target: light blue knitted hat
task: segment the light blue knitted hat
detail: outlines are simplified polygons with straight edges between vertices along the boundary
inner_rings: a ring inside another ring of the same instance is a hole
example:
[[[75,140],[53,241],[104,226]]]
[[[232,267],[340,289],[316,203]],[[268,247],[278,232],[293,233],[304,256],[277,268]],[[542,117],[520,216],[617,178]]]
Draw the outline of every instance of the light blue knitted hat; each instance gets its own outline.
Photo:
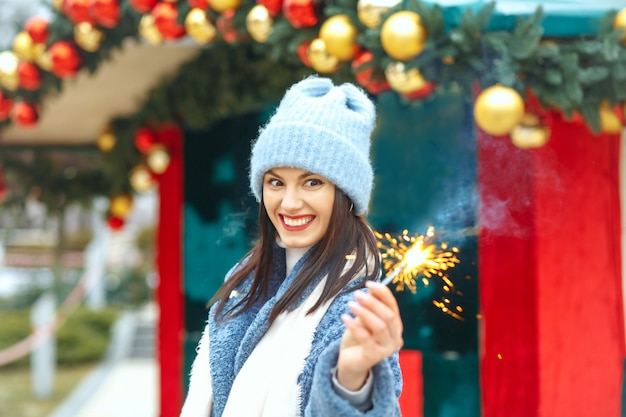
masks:
[[[287,91],[274,115],[261,131],[252,149],[250,172],[250,186],[258,202],[261,200],[263,175],[269,170],[276,167],[297,167],[320,175],[331,181],[349,197],[353,203],[356,214],[362,214],[367,211],[373,184],[373,172],[369,157],[371,133],[375,125],[376,114],[374,105],[362,90],[349,83],[335,86],[330,79],[311,76],[295,84]]]

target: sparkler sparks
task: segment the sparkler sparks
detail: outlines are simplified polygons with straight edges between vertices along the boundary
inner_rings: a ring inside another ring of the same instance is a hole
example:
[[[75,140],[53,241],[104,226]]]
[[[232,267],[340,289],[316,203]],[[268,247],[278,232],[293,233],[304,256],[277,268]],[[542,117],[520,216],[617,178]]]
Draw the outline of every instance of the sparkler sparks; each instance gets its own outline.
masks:
[[[378,242],[378,246],[381,251],[383,266],[387,271],[391,271],[382,281],[384,285],[396,284],[396,291],[403,291],[406,287],[414,294],[417,290],[417,279],[420,275],[424,286],[428,285],[431,278],[438,277],[443,283],[442,287],[445,293],[450,293],[454,291],[454,283],[447,277],[447,271],[460,262],[457,258],[458,248],[449,246],[445,243],[439,245],[435,244],[435,233],[433,227],[429,227],[425,235],[408,236],[408,230],[404,230],[400,236],[394,237],[387,233],[383,234],[375,232]],[[444,298],[440,301],[433,300],[433,304],[446,313],[458,319],[462,319],[459,313],[463,311],[460,306],[452,307],[449,298]]]

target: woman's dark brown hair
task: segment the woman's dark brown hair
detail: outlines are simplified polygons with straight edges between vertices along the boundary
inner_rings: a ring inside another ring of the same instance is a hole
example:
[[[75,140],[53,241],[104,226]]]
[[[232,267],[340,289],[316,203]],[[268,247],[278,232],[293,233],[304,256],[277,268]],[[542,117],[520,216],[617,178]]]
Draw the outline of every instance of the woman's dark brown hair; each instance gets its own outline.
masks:
[[[352,204],[348,197],[337,188],[335,192],[335,201],[328,229],[322,239],[312,248],[312,252],[303,268],[284,295],[277,301],[270,315],[270,323],[283,312],[293,310],[309,285],[324,274],[329,275],[319,299],[307,313],[313,312],[324,303],[341,293],[349,282],[358,274],[364,271],[366,280],[375,279],[380,275],[381,268],[376,239],[366,220],[361,216],[355,216],[352,212]],[[256,301],[267,299],[269,282],[277,233],[267,213],[262,201],[259,205],[259,240],[243,259],[247,259],[224,283],[211,300],[211,304],[217,302],[216,318],[222,313],[229,295],[254,271],[254,277],[250,291],[232,308],[227,311],[224,317],[236,316],[252,306]],[[348,270],[344,271],[347,255],[355,255],[353,262]]]

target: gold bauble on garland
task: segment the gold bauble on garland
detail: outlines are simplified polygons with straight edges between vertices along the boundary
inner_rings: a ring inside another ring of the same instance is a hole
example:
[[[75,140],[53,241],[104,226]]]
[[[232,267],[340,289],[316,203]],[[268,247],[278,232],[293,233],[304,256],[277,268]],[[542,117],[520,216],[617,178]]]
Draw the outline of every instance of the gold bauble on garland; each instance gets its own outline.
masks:
[[[404,63],[400,62],[392,62],[385,68],[385,76],[391,88],[395,91],[401,94],[405,94],[410,93],[425,87],[428,83],[417,68],[412,68],[406,71]]]
[[[30,35],[25,31],[20,31],[14,38],[12,46],[13,51],[19,59],[29,62],[32,62],[35,58],[35,44],[32,39]]]
[[[16,90],[19,86],[19,80],[18,71],[19,59],[13,52],[9,51],[0,52],[0,85],[6,89],[12,91]]]
[[[34,49],[35,51],[35,57],[34,62],[42,69],[49,72],[52,68],[52,61],[50,55],[47,50],[45,44],[41,43],[40,44],[36,44]]]
[[[307,56],[313,69],[319,73],[325,74],[332,73],[338,70],[340,65],[340,62],[338,58],[328,53],[326,46],[323,40],[319,38],[315,38],[310,44],[307,50]]]
[[[138,31],[142,37],[148,42],[153,45],[160,45],[163,41],[163,37],[157,27],[156,28],[154,17],[149,13],[144,15],[143,15],[139,22]]]
[[[246,17],[246,28],[252,39],[260,43],[265,43],[273,30],[273,20],[267,8],[264,5],[258,4],[251,8]]]
[[[518,92],[511,88],[499,85],[494,85],[482,91],[477,98],[474,105],[474,117],[477,124],[482,130],[491,135],[498,136],[507,134],[522,121],[525,111],[524,101]]]
[[[110,214],[116,217],[123,219],[129,214],[132,208],[133,204],[133,199],[131,195],[127,194],[118,194],[110,199],[109,210]]]
[[[74,26],[74,38],[78,46],[79,46],[84,50],[90,52],[97,52],[105,36],[103,32],[95,28],[92,23],[86,22],[81,22]]]
[[[359,47],[356,41],[358,34],[357,29],[346,14],[339,14],[329,17],[322,25],[319,32],[319,38],[323,40],[325,44],[327,52],[342,61],[352,60],[358,51]]]
[[[134,190],[138,192],[144,192],[148,191],[154,187],[155,183],[151,173],[149,169],[143,164],[139,164],[130,171],[129,176],[129,181]]]
[[[621,41],[624,44],[626,44],[626,7],[616,14],[613,24],[615,30],[622,30],[622,34]]]
[[[513,128],[510,134],[511,141],[517,148],[524,149],[538,148],[544,146],[548,141],[550,134],[550,130],[542,124],[538,116],[531,113],[526,113],[519,124]]]
[[[601,130],[603,133],[616,134],[621,132],[623,126],[613,107],[608,100],[603,100],[600,105],[599,110],[599,114]]]
[[[146,158],[146,162],[150,169],[156,174],[160,174],[164,173],[167,169],[171,160],[170,155],[166,147],[162,145],[154,145],[149,151]]]
[[[205,11],[199,8],[192,8],[186,17],[184,24],[187,34],[197,42],[200,44],[207,44],[213,41],[217,34],[217,30],[208,17]]]
[[[241,6],[242,0],[210,0],[209,5],[213,10],[219,13],[223,13],[227,10],[231,9],[233,10],[238,8]]]
[[[382,19],[382,15],[386,13],[391,7],[395,6],[399,2],[396,0],[359,0],[357,4],[357,17],[365,26],[371,29],[375,29],[378,28]]]
[[[108,128],[103,129],[99,135],[97,139],[96,144],[100,151],[104,153],[110,152],[115,146],[117,142],[117,139],[115,135],[111,130],[112,129]]]
[[[381,33],[380,37],[382,46],[386,53],[393,58],[402,61],[406,61],[411,59],[418,55],[424,48],[427,36],[427,31],[422,24],[419,14],[407,10],[394,13],[385,20],[381,28]]]

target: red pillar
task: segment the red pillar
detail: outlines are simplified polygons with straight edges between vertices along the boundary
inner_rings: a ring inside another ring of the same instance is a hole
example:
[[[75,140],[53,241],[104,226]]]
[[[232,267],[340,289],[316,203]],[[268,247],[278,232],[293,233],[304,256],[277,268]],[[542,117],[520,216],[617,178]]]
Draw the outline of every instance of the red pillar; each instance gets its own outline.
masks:
[[[402,392],[399,398],[400,409],[403,416],[418,417],[423,417],[423,387],[422,356],[421,352],[417,350],[401,350],[399,353],[399,361],[403,377],[403,385]]]
[[[184,320],[182,280],[182,251],[183,167],[182,137],[178,135],[170,135],[166,144],[171,158],[169,166],[159,179],[159,218],[157,240],[157,266],[159,277],[159,284],[156,292],[160,313],[158,327],[158,358],[160,366],[160,417],[175,417],[179,415],[183,397],[182,373],[183,369],[183,342]]]
[[[556,119],[552,127],[551,139],[545,147],[531,151],[516,149],[507,138],[494,138],[480,133],[478,154],[480,198],[479,276],[482,320],[481,331],[481,386],[484,417],[550,417],[554,416],[585,417],[592,415],[619,417],[621,412],[621,393],[624,352],[621,281],[621,254],[618,170],[619,142],[616,136],[594,136],[582,125],[566,124]]]

